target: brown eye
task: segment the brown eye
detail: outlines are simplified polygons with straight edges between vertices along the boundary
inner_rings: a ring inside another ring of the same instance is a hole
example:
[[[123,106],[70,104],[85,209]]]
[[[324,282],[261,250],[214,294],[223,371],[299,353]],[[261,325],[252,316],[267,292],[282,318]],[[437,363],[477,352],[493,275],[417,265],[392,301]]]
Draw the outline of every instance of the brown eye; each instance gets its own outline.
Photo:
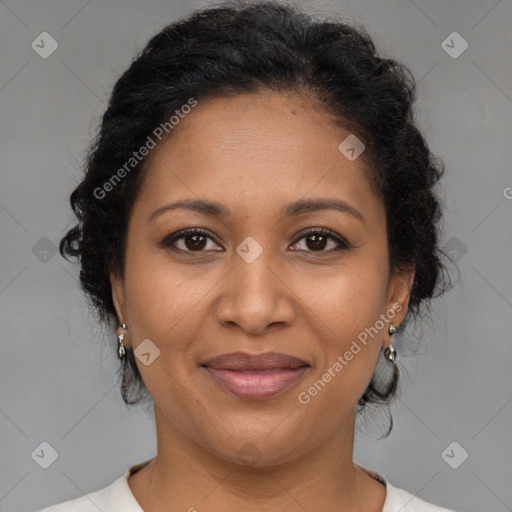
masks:
[[[307,252],[332,252],[341,249],[345,249],[349,247],[348,244],[344,240],[333,234],[333,232],[325,228],[321,228],[317,230],[311,230],[304,235],[296,242],[292,245],[297,245],[299,241],[304,239],[306,240],[305,245]],[[334,246],[329,250],[325,250],[329,240],[334,241]]]
[[[307,247],[313,250],[321,250],[325,249],[328,238],[327,236],[317,234],[313,234],[306,237],[306,243]]]
[[[206,244],[206,237],[203,235],[187,235],[181,238],[185,241],[185,247],[186,245],[187,249],[194,250],[196,249],[203,250]],[[189,242],[191,243],[186,243]]]
[[[208,240],[213,241],[212,237],[205,231],[200,229],[188,229],[190,230],[181,231],[170,236],[163,240],[160,245],[163,247],[174,247],[178,250],[186,252],[206,252],[204,251],[208,244]],[[178,242],[182,243],[179,245],[176,243]]]

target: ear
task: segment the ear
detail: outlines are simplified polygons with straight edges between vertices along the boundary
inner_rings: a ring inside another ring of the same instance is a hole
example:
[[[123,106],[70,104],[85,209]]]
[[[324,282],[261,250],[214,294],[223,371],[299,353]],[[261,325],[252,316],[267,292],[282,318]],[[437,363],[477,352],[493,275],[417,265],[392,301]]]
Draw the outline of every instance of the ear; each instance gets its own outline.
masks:
[[[412,289],[415,273],[415,267],[413,266],[406,270],[392,275],[388,293],[388,308],[393,309],[397,312],[392,322],[398,327],[403,321],[407,313],[411,290]]]
[[[119,324],[127,323],[126,312],[126,299],[124,283],[123,279],[119,276],[111,274],[110,279],[112,291],[112,297],[113,301],[116,311]]]

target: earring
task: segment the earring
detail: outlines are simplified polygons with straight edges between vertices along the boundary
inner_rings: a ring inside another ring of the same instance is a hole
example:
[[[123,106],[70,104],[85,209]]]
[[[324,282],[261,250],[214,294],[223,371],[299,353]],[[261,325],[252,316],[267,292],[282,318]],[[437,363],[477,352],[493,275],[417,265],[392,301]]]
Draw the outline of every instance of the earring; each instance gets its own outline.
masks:
[[[126,350],[124,345],[123,342],[126,333],[118,333],[117,338],[119,344],[118,349],[118,355],[119,359],[123,359],[126,353]],[[125,332],[128,328],[127,325],[123,323],[121,327]]]
[[[393,363],[394,363],[397,356],[397,352],[391,343],[388,348],[387,346],[384,351],[384,355],[386,359]],[[390,324],[388,332],[391,336],[398,332],[398,329],[394,324]]]

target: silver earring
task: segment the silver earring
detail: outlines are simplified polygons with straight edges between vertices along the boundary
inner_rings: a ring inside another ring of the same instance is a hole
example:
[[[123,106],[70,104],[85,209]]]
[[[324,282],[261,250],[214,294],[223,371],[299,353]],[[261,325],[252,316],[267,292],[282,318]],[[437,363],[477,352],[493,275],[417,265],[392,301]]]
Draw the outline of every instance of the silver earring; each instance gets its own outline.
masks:
[[[119,343],[118,350],[118,355],[119,359],[123,359],[126,353],[126,350],[124,345],[123,342],[126,333],[120,333],[117,335],[118,345]],[[125,332],[128,328],[127,325],[123,323],[121,327]]]
[[[388,348],[387,346],[384,351],[384,355],[386,359],[395,364],[395,360],[397,356],[397,352],[391,343]],[[390,324],[388,332],[391,336],[398,332],[398,328],[393,324]]]

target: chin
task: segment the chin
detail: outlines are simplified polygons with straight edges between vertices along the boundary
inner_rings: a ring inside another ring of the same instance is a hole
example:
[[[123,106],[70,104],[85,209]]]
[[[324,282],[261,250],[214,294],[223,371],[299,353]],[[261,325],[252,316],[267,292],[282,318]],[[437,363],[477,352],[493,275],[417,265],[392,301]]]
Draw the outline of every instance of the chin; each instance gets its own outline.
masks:
[[[254,469],[275,467],[292,461],[297,458],[300,454],[297,450],[297,444],[284,445],[281,439],[276,442],[270,442],[262,438],[261,440],[255,439],[251,441],[241,440],[235,445],[226,446],[224,451],[218,445],[212,447],[216,454],[237,465],[250,469]]]
[[[203,432],[201,437],[208,445],[202,445],[215,455],[235,464],[249,468],[267,468],[287,463],[295,459],[307,450],[315,448],[316,430],[305,428],[304,420],[291,414],[287,419],[292,419],[293,423],[286,421],[287,412],[283,416],[282,411],[280,415],[271,415],[271,420],[262,420],[261,415],[252,417],[238,415],[238,421],[223,421],[222,426],[216,424],[215,431]]]

